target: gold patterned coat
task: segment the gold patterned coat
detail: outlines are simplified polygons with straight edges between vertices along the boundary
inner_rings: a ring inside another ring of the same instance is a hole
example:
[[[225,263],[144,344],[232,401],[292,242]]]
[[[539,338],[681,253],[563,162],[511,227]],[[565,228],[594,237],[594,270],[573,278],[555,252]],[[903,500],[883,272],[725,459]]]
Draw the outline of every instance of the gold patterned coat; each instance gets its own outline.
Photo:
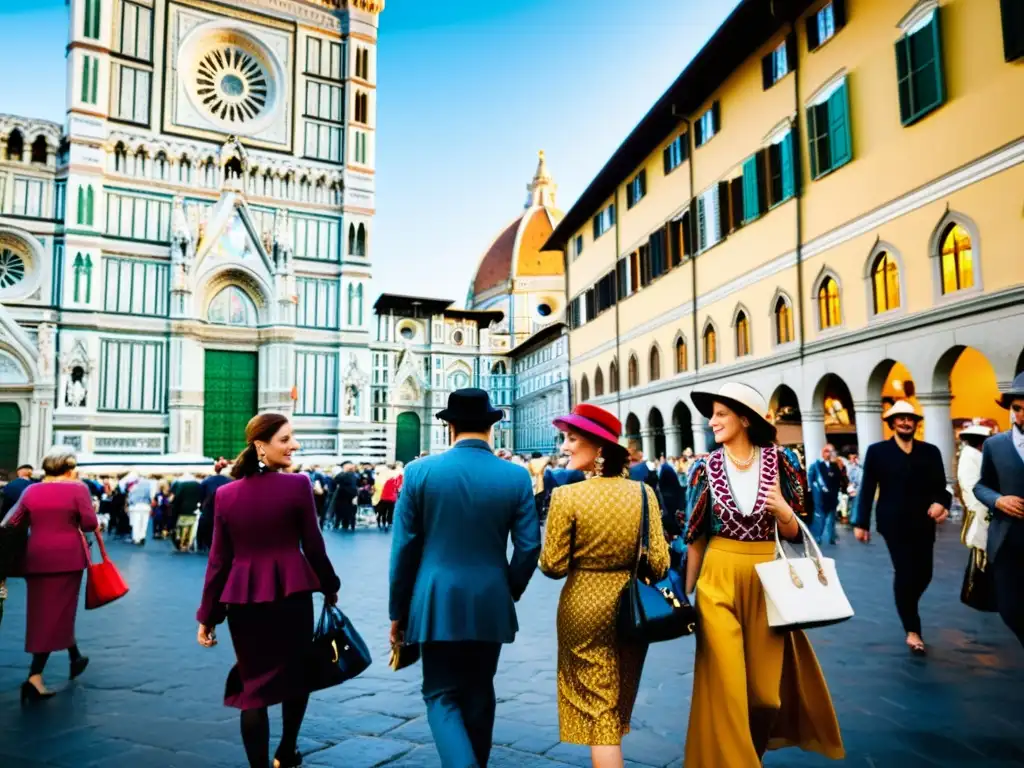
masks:
[[[557,620],[558,648],[558,698],[561,741],[589,745],[617,745],[629,730],[630,719],[648,646],[620,642],[615,627],[619,596],[634,568],[642,510],[641,487],[646,492],[649,506],[650,551],[649,560],[654,575],[661,579],[669,567],[669,554],[662,530],[659,504],[651,487],[627,479],[598,477],[557,489],[552,493],[540,569],[551,578],[569,577],[560,596]]]

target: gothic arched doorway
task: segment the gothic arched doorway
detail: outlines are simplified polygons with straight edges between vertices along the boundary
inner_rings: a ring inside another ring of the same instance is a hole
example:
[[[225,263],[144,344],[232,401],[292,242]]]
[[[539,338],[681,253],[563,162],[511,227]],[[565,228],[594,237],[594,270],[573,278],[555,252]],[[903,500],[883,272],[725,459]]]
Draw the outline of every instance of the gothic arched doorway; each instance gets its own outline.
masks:
[[[421,424],[420,417],[415,412],[405,412],[398,415],[396,426],[395,460],[406,464],[418,457],[421,449]]]
[[[0,477],[6,476],[9,480],[13,477],[19,462],[21,419],[20,408],[14,403],[0,403]]]

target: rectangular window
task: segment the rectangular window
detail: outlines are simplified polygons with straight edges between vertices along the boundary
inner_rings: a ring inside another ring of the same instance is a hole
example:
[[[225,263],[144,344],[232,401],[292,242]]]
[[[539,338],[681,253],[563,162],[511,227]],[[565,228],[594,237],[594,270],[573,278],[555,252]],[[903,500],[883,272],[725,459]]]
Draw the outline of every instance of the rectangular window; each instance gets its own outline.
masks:
[[[663,168],[666,175],[682,164],[687,159],[688,153],[688,134],[681,134],[674,139],[663,151]]]
[[[1004,58],[1008,63],[1024,56],[1024,3],[1019,0],[1000,0],[1004,53]]]
[[[719,102],[716,100],[709,109],[698,118],[694,124],[695,138],[695,146],[699,147],[704,145],[720,131],[720,109]]]
[[[338,220],[297,214],[292,214],[290,218],[292,222],[294,254],[295,258],[334,262],[338,262],[340,254],[339,241],[340,224]]]
[[[731,233],[742,227],[745,222],[745,214],[744,187],[746,180],[745,174],[729,181],[729,204],[730,214],[727,218],[728,222],[728,231]]]
[[[935,8],[905,31],[904,35],[895,44],[901,122],[905,126],[914,123],[944,103],[945,97],[939,17],[939,9]]]
[[[295,414],[310,416],[338,416],[337,379],[337,353],[329,352],[316,352],[296,351],[296,362],[295,380],[298,391],[298,399],[295,405]]]
[[[652,280],[657,278],[668,271],[669,266],[668,262],[667,241],[667,229],[663,227],[657,230],[650,236],[648,245],[650,264],[650,271]]]
[[[166,344],[160,341],[103,340],[101,341],[99,411],[148,413],[161,413],[165,412],[166,372]]]
[[[797,61],[796,52],[796,39],[794,34],[790,33],[783,42],[778,45],[775,49],[762,58],[762,67],[763,89],[767,90],[789,73],[795,69]]]
[[[646,195],[646,175],[645,170],[641,170],[629,183],[626,190],[627,205],[627,209],[631,209],[635,205]]]
[[[599,280],[595,288],[596,298],[596,314],[599,314],[613,306],[616,302],[615,283],[616,276],[614,271],[608,273]]]
[[[307,157],[339,163],[342,158],[342,130],[341,126],[323,124],[307,120],[305,124],[305,148],[304,153]]]
[[[336,280],[307,278],[300,277],[296,280],[298,299],[296,325],[303,327],[330,329],[339,329],[338,286]]]
[[[307,40],[305,73],[312,75],[337,80],[342,80],[341,43],[327,42],[310,36]]]
[[[846,80],[844,78],[820,95],[807,109],[808,135],[811,175],[815,180],[852,160],[852,148]]]
[[[66,196],[66,181],[58,181],[55,185],[54,208],[53,218],[57,220],[64,220],[65,216]]]
[[[342,122],[343,116],[342,87],[335,85],[324,84],[313,81],[306,81],[306,94],[305,115],[311,117],[334,122]]]
[[[97,103],[99,62],[97,58],[86,54],[82,56],[83,61],[83,65],[81,91],[81,102],[95,105]]]
[[[699,250],[704,251],[721,241],[725,230],[722,225],[722,205],[720,187],[716,184],[701,194],[697,200],[698,234]]]
[[[357,130],[354,134],[354,161],[361,164],[367,164],[367,151],[366,147],[367,143],[367,134]]]
[[[756,220],[766,208],[766,197],[765,170],[760,151],[751,156],[744,162],[742,179],[743,191],[742,221],[744,224]]]
[[[595,240],[612,228],[614,221],[615,209],[614,202],[594,216],[593,221],[593,235]]]
[[[583,235],[579,234],[574,238],[573,253],[574,259],[579,257],[583,253],[584,244]]]
[[[104,311],[113,313],[142,315],[166,317],[168,315],[169,265],[166,263],[137,259],[106,257],[104,275]]]
[[[317,75],[321,74],[321,54],[322,44],[320,40],[316,38],[311,37],[307,38],[306,61],[306,65],[305,69],[306,73]]]
[[[101,0],[85,0],[83,15],[83,35],[88,38],[98,39],[100,35],[100,26]]]
[[[805,19],[809,52],[813,51],[833,37],[846,24],[845,0],[833,0],[818,11]]]
[[[111,112],[113,117],[123,120],[145,125],[149,124],[150,72],[113,63],[113,80],[115,92],[111,94]]]
[[[147,61],[152,61],[151,44],[152,18],[152,9],[127,0],[123,0],[121,4],[121,13],[118,46],[118,50],[124,55]]]
[[[106,231],[109,236],[154,242],[169,242],[170,234],[171,202],[168,200],[107,192],[107,220]]]
[[[12,215],[39,218],[43,218],[43,203],[45,187],[45,182],[41,180],[20,178],[15,177],[13,187],[13,198]]]

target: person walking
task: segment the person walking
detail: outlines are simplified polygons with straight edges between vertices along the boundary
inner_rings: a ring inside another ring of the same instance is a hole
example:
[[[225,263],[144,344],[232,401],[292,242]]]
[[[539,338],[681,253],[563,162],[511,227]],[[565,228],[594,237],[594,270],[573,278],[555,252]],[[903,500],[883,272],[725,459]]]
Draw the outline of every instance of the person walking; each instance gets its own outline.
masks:
[[[33,479],[34,467],[29,464],[23,464],[16,469],[16,477],[5,485],[0,493],[0,520],[4,517],[16,504],[25,490],[34,483]]]
[[[975,496],[974,489],[980,480],[983,455],[983,444],[991,435],[991,428],[981,425],[973,424],[960,430],[959,434],[960,448],[957,463],[957,484],[959,491],[959,498],[964,508],[964,517],[962,525],[962,542],[968,547],[979,551],[979,563],[984,570],[986,564],[985,556],[990,513],[985,504]]]
[[[44,481],[26,488],[7,523],[11,526],[28,525],[29,533],[22,569],[27,589],[27,605],[25,651],[33,655],[28,680],[21,685],[21,703],[48,698],[54,695],[43,683],[43,673],[51,652],[68,650],[70,664],[70,678],[75,679],[85,671],[90,659],[80,654],[75,635],[75,624],[84,569],[88,566],[88,555],[82,531],[96,531],[98,524],[90,493],[85,484],[76,479],[77,455],[68,445],[52,447],[43,459]]]
[[[843,523],[848,522],[856,502],[857,495],[862,482],[863,469],[860,463],[859,457],[856,451],[852,450],[848,453],[846,467],[848,483],[846,491],[847,495],[847,507],[843,519]]]
[[[378,527],[388,531],[392,528],[394,512],[402,487],[404,479],[404,472],[402,462],[389,465],[389,475],[383,486],[380,502],[378,504]]]
[[[340,582],[328,558],[317,518],[311,485],[306,475],[286,473],[298,444],[288,417],[267,411],[252,418],[246,426],[246,446],[234,463],[232,476],[237,480],[218,489],[214,497],[214,534],[198,616],[198,644],[209,649],[217,644],[215,627],[226,619],[237,660],[226,681],[224,705],[241,709],[241,733],[250,768],[269,767],[269,706],[282,704],[283,728],[273,765],[277,768],[301,766],[297,740],[307,706],[310,688],[304,660],[313,635],[313,592],[324,592],[326,604],[336,604]]]
[[[893,589],[897,611],[906,634],[906,643],[911,653],[922,656],[926,654],[918,605],[932,578],[936,527],[947,519],[952,498],[947,488],[942,455],[936,446],[914,439],[921,418],[909,401],[899,400],[883,414],[883,418],[894,433],[892,439],[869,446],[865,455],[861,487],[858,492],[853,524],[857,541],[869,543],[873,504],[878,491],[876,510],[878,532],[885,540],[894,569]]]
[[[444,768],[484,768],[490,754],[496,702],[493,682],[502,644],[514,642],[518,626],[515,607],[536,568],[540,549],[539,526],[529,472],[492,455],[490,442],[493,425],[502,418],[502,410],[492,407],[486,391],[470,388],[453,391],[438,418],[447,422],[451,446],[446,452],[417,460],[408,466],[396,513],[390,564],[390,642],[420,644],[423,669],[422,691],[429,725]],[[514,549],[510,561],[506,553],[510,535]]]
[[[813,531],[819,546],[827,540],[832,546],[837,543],[835,527],[840,493],[847,484],[843,482],[845,473],[838,464],[835,447],[827,443],[822,450],[821,458],[811,463],[807,470],[807,480],[812,496],[814,510]]]
[[[666,535],[671,539],[682,534],[678,521],[678,514],[682,506],[682,488],[679,476],[673,461],[662,461],[658,471],[658,488],[662,502],[664,506],[662,510],[662,524]]]
[[[1011,429],[984,441],[980,477],[973,494],[991,511],[987,545],[988,568],[992,569],[998,610],[1004,622],[1024,646],[1024,372],[1015,378],[1009,391],[1003,394],[999,403],[1011,413]]]
[[[630,721],[648,645],[623,641],[617,634],[616,623],[619,598],[635,567],[644,496],[648,504],[650,545],[648,557],[651,575],[660,579],[666,574],[670,562],[656,495],[649,485],[628,479],[627,450],[619,445],[622,424],[610,412],[584,402],[553,424],[566,435],[561,450],[569,456],[569,469],[591,474],[585,481],[553,489],[540,568],[545,575],[555,579],[568,578],[560,596],[557,618],[558,658],[557,681],[560,741],[589,746],[594,768],[620,768],[624,765],[620,739],[630,731]]]
[[[784,452],[775,445],[776,428],[767,420],[768,404],[756,389],[731,381],[715,392],[693,392],[691,398],[698,411],[709,419],[717,448],[692,466],[687,491],[687,594],[696,589],[697,628],[693,688],[684,763],[695,768],[757,768],[766,750],[794,746],[837,760],[845,756],[841,736],[829,691],[811,645],[803,631],[776,632],[769,627],[764,590],[754,566],[775,559],[775,535],[791,540],[802,538],[796,515],[804,515],[805,492],[801,474]]]
[[[152,514],[152,503],[156,494],[156,486],[150,479],[144,476],[129,476],[126,480],[128,512],[130,522],[132,543],[142,547],[145,543]]]
[[[351,526],[354,530],[359,492],[359,478],[356,465],[350,461],[344,461],[341,470],[334,478],[335,489],[330,501],[327,516],[333,519],[333,528],[346,530]]]
[[[213,506],[216,490],[232,481],[230,463],[222,457],[214,463],[214,474],[203,478],[200,482],[200,510],[197,531],[196,547],[199,552],[205,552],[209,550],[212,544],[214,513]]]

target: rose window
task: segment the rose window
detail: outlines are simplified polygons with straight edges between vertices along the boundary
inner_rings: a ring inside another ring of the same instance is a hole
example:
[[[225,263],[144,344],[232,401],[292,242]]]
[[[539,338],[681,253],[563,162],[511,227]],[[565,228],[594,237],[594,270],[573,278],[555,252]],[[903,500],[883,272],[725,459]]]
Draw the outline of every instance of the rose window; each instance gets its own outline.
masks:
[[[12,286],[20,282],[24,279],[26,270],[24,260],[20,255],[5,247],[0,253],[0,289],[4,289]]]
[[[218,119],[241,124],[255,119],[267,108],[269,77],[253,56],[235,46],[227,46],[209,51],[199,61],[196,72],[196,92],[204,107]]]

